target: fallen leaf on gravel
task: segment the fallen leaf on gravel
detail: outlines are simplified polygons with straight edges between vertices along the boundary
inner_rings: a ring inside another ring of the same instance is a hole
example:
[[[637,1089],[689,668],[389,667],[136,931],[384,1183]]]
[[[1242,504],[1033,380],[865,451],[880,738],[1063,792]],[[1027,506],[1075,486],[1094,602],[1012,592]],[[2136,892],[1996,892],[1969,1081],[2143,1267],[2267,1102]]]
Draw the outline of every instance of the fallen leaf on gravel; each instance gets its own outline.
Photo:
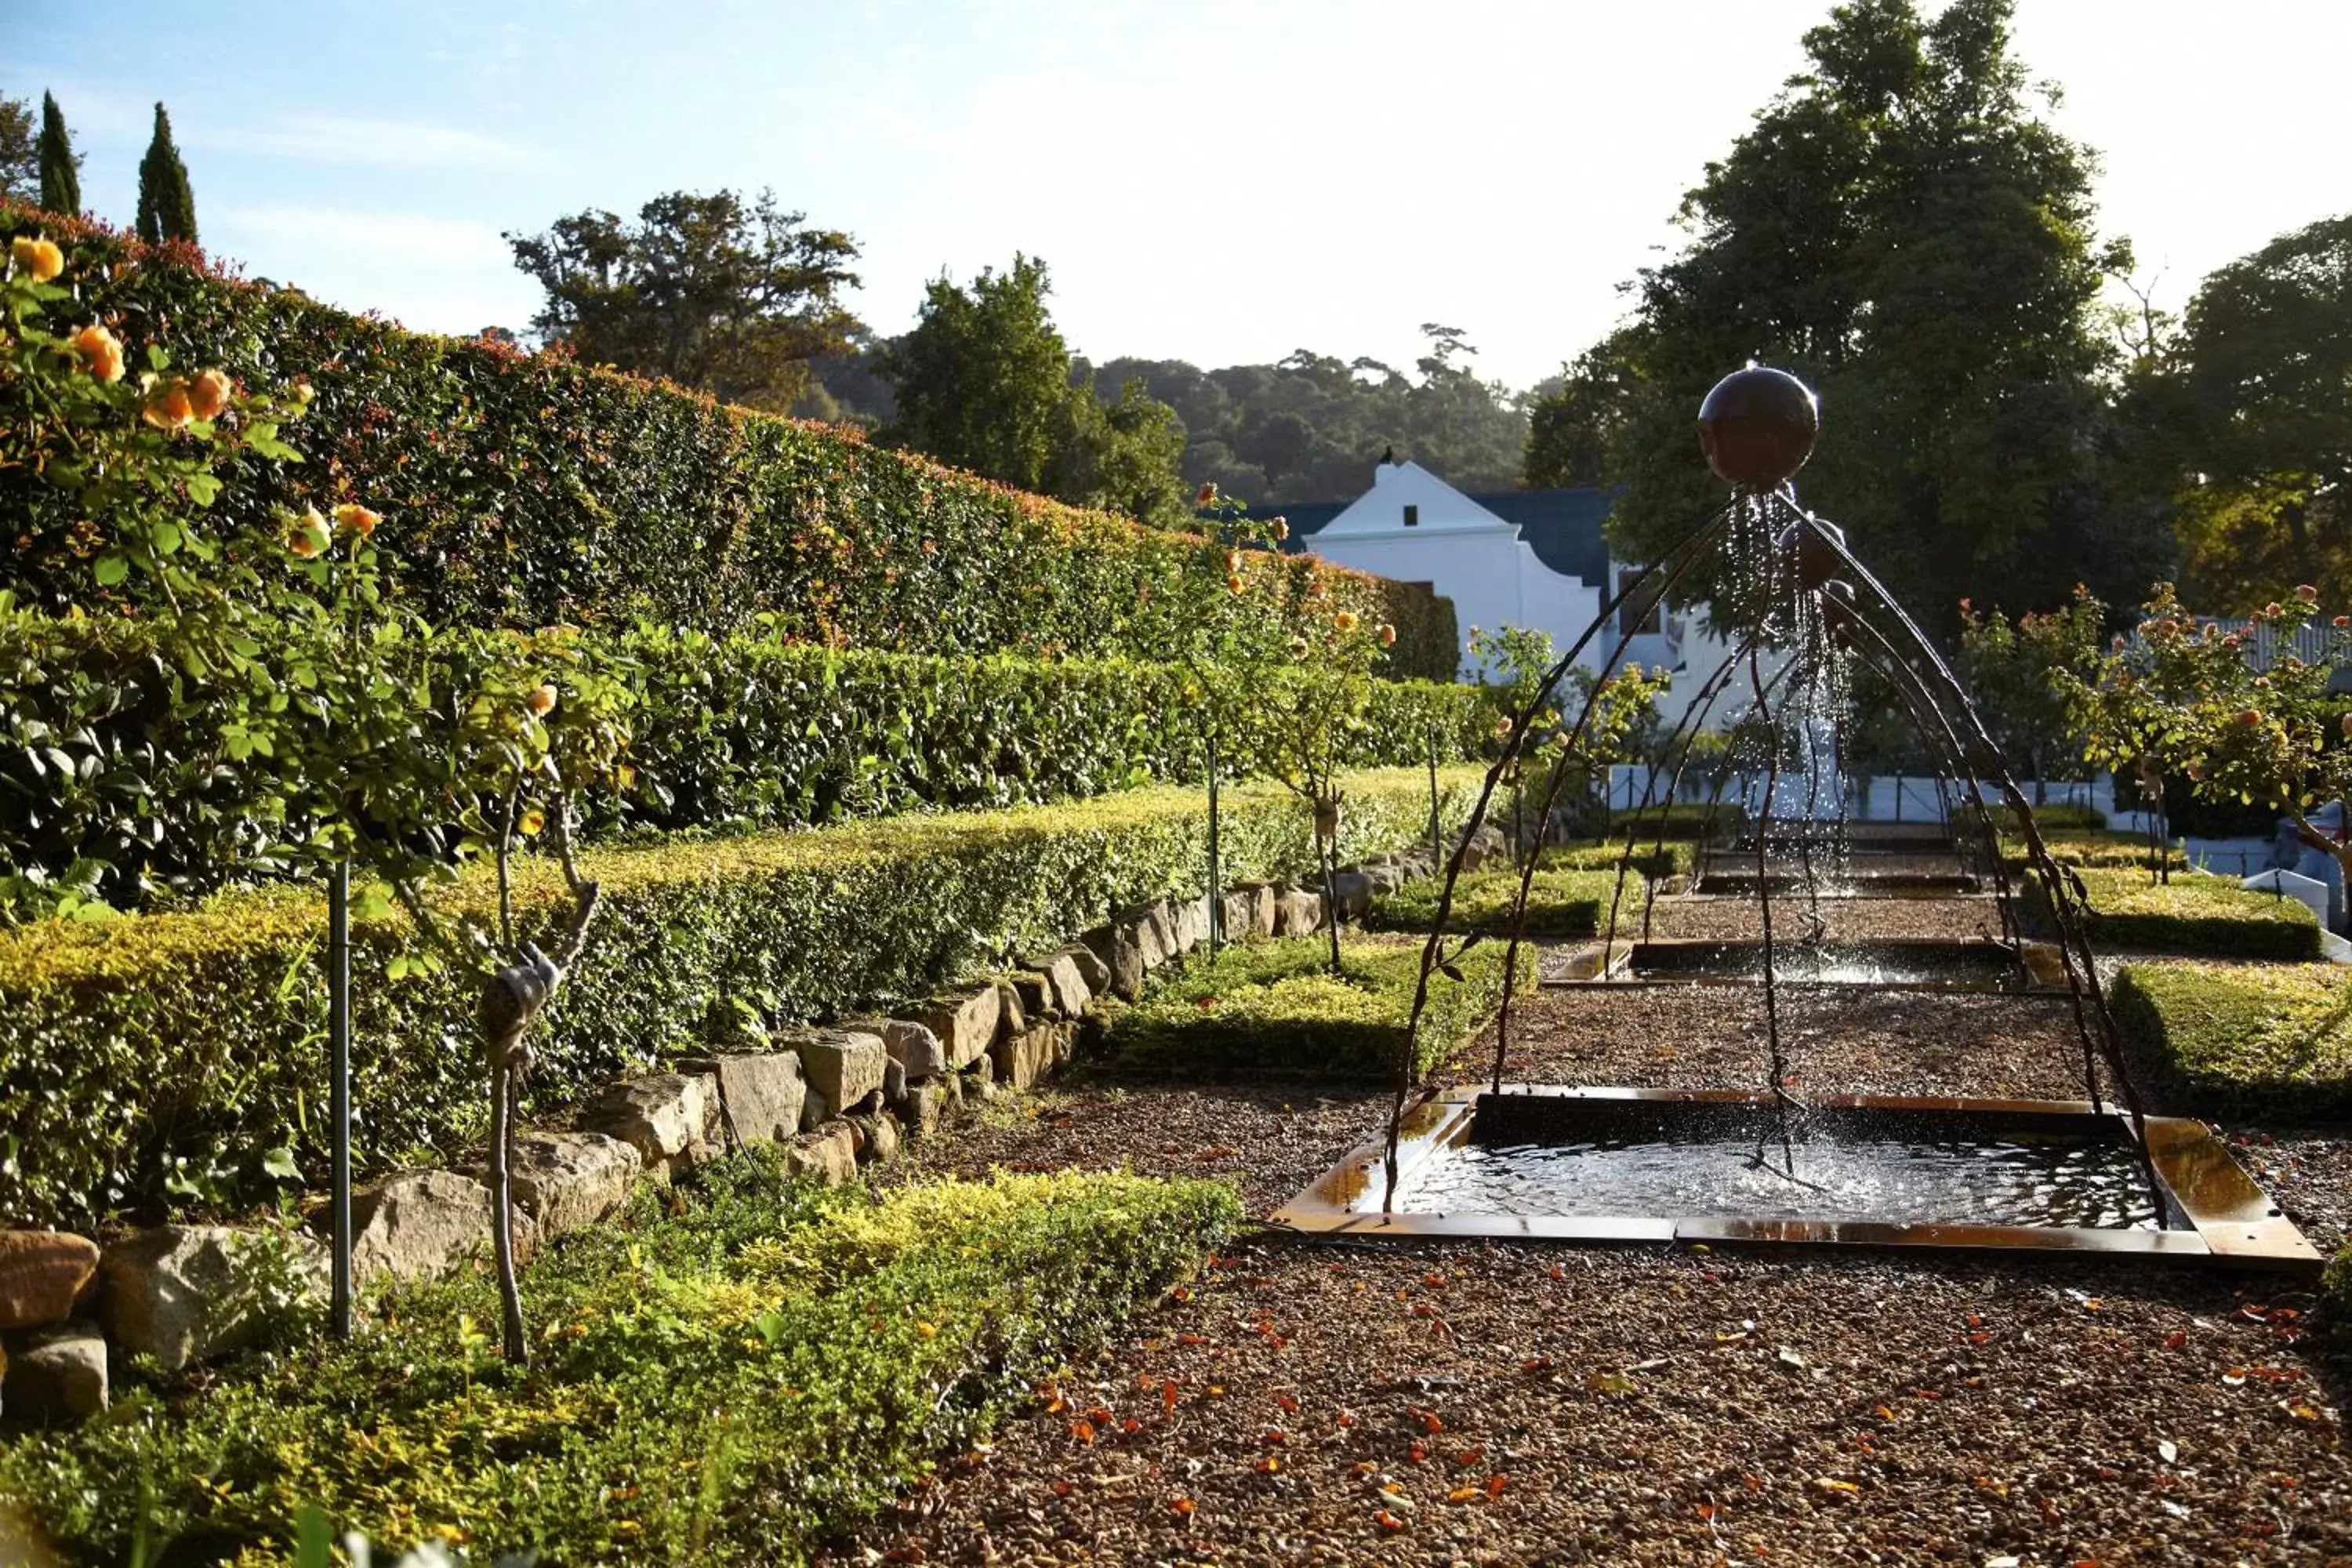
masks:
[[[1590,1384],[1596,1392],[1621,1397],[1629,1396],[1638,1393],[1638,1386],[1631,1378],[1620,1373],[1593,1373],[1589,1380]]]
[[[1447,1500],[1452,1503],[1460,1504],[1479,1500],[1486,1495],[1481,1489],[1475,1487],[1462,1487],[1451,1490],[1447,1495]]]
[[[2178,1350],[2186,1344],[2188,1336],[2185,1331],[2175,1331],[2167,1336],[2163,1342],[2163,1348],[2168,1351]]]
[[[2185,1519],[2190,1517],[2190,1510],[2187,1506],[2169,1499],[2161,1499],[2158,1503],[2164,1511],[2175,1518]]]
[[[1549,1373],[1552,1368],[1553,1364],[1552,1359],[1547,1354],[1540,1354],[1523,1361],[1521,1364],[1522,1372],[1532,1373]]]
[[[1083,1444],[1090,1444],[1095,1440],[1096,1429],[1089,1421],[1080,1420],[1070,1424],[1070,1431],[1073,1437]]]
[[[2168,1439],[2160,1439],[2157,1445],[2158,1451],[2162,1461],[2167,1464],[2176,1463],[2178,1458],[2178,1448],[2176,1444]]]
[[[1177,1515],[1189,1517],[1195,1512],[1196,1504],[1190,1497],[1180,1496],[1171,1500],[1171,1508]]]
[[[1778,1364],[1792,1370],[1801,1370],[1808,1364],[1802,1354],[1791,1347],[1782,1346],[1777,1350],[1775,1358]]]
[[[1416,1439],[1409,1446],[1408,1456],[1410,1460],[1414,1463],[1424,1462],[1428,1452],[1426,1445]]]
[[[1497,1499],[1502,1495],[1507,1484],[1507,1475],[1504,1473],[1496,1473],[1489,1477],[1486,1484],[1486,1489],[1490,1500]]]
[[[1376,1521],[1382,1531],[1391,1533],[1401,1532],[1406,1528],[1404,1521],[1391,1513],[1386,1509],[1381,1509],[1375,1515]]]
[[[1822,1490],[1848,1494],[1858,1494],[1861,1489],[1857,1483],[1837,1479],[1822,1477],[1815,1479],[1814,1485]]]

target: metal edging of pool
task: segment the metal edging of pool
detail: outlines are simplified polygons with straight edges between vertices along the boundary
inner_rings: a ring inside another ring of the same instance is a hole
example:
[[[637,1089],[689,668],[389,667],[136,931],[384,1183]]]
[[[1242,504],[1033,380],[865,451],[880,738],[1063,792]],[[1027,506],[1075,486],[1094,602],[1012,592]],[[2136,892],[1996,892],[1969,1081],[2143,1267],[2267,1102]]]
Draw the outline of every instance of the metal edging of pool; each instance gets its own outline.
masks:
[[[1826,980],[1783,974],[1775,981],[1778,989],[1837,990],[1864,986],[1880,992],[1977,994],[2066,999],[2071,996],[2059,948],[2036,940],[2012,943],[1991,938],[1934,938],[1895,937],[1858,939],[1821,944],[1842,952],[1916,956],[1922,959],[2000,955],[2016,961],[2029,978],[2024,985],[1987,979],[1899,981]],[[1754,988],[1762,984],[1759,975],[1669,971],[1637,974],[1644,951],[1671,956],[1714,950],[1762,952],[1761,940],[1709,938],[1619,939],[1612,942],[1587,941],[1567,950],[1561,963],[1538,980],[1545,989],[1610,989],[1700,985]],[[1778,951],[1795,952],[1803,949],[1783,945]]]
[[[2206,1125],[2190,1118],[2147,1117],[2147,1148],[2169,1204],[2185,1226],[2159,1230],[1754,1217],[1736,1215],[1535,1215],[1464,1212],[1382,1214],[1356,1205],[1382,1184],[1386,1136],[1366,1141],[1269,1217],[1269,1225],[1307,1236],[1371,1239],[1475,1238],[1591,1243],[1645,1242],[1821,1247],[2176,1260],[2315,1278],[2326,1261]],[[2082,1101],[1850,1095],[1813,1097],[1812,1106],[1894,1114],[1931,1112],[2112,1121],[2127,1140],[2132,1127],[2125,1113]],[[1465,1088],[1425,1098],[1407,1112],[1399,1148],[1401,1184],[1421,1162],[1467,1139],[1482,1089]],[[1617,1102],[1769,1105],[1770,1096],[1756,1090],[1510,1085],[1505,1094]]]

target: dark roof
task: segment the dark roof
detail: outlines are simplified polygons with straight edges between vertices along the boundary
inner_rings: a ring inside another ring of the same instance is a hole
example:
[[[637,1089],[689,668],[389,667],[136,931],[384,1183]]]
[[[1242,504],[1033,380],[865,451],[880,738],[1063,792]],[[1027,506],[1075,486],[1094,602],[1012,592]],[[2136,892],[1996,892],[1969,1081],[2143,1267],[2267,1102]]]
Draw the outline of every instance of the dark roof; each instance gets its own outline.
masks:
[[[1549,569],[1606,591],[1610,554],[1602,525],[1615,500],[1614,490],[1595,487],[1570,489],[1526,489],[1469,494],[1468,499],[1520,528],[1522,538]],[[1291,530],[1286,550],[1302,552],[1309,540],[1353,501],[1326,501],[1255,506],[1247,510],[1250,517],[1285,516]]]

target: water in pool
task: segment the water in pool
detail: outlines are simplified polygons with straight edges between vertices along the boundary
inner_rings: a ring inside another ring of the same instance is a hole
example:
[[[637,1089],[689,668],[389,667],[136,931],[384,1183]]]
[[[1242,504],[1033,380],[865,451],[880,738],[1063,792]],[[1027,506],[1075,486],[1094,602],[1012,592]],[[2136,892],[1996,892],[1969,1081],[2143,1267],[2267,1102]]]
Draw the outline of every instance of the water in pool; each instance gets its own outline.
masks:
[[[2158,1228],[2149,1196],[2130,1146],[2119,1141],[1983,1133],[1934,1140],[1800,1135],[1794,1144],[1796,1182],[1779,1173],[1777,1141],[1769,1150],[1774,1169],[1758,1165],[1754,1139],[1725,1131],[1722,1135],[1665,1142],[1633,1132],[1559,1141],[1465,1143],[1435,1151],[1404,1174],[1397,1199],[1400,1211],[1541,1215],[1699,1215],[2140,1229]],[[1377,1190],[1361,1202],[1377,1210]]]

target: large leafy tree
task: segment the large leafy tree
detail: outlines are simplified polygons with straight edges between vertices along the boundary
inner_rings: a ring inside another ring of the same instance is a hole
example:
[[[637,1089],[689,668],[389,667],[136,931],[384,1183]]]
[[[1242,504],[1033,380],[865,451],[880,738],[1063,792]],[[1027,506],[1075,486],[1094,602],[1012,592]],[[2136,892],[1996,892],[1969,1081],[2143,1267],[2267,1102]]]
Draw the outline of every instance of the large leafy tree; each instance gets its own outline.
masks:
[[[140,164],[136,230],[142,239],[152,245],[171,240],[199,242],[193,196],[186,168],[177,150],[165,108],[160,101],[156,104],[152,142]]]
[[[673,191],[645,203],[633,224],[608,211],[591,210],[561,218],[543,235],[506,235],[519,268],[539,280],[547,297],[531,325],[544,342],[562,344],[585,360],[675,382],[731,403],[757,408],[788,408],[803,390],[811,356],[845,348],[859,325],[839,300],[858,279],[848,268],[860,253],[850,236],[806,225],[803,213],[782,210],[770,191],[748,203],[730,189],[709,195]]]
[[[1682,256],[1643,274],[1639,286],[1637,381],[1622,442],[1628,492],[1613,521],[1626,554],[1654,557],[1721,500],[1698,455],[1692,419],[1708,385],[1751,358],[1793,370],[1822,393],[1826,434],[1799,484],[1806,503],[1838,521],[1894,588],[1948,630],[1960,596],[2021,605],[2056,605],[2080,578],[2104,595],[2146,584],[2166,544],[2116,524],[2100,501],[2101,447],[2108,434],[2102,375],[2111,362],[2096,304],[2103,269],[2128,260],[2093,235],[2093,155],[2042,120],[2009,39],[2012,0],[1954,0],[1930,21],[1913,0],[1851,0],[1803,37],[1810,62],[1685,199],[1680,217],[1694,237]]]
[[[25,202],[36,202],[41,194],[40,164],[32,110],[28,100],[0,97],[0,196]]]
[[[2332,601],[2352,598],[2352,214],[2291,232],[2208,276],[2192,300],[2171,352],[2165,427],[2189,470],[2178,517],[2188,597],[2203,610],[2249,613],[2270,598],[2280,582],[2312,582]]]
[[[82,209],[79,175],[80,159],[73,151],[63,116],[52,95],[44,92],[41,127],[37,148],[37,186],[40,205],[47,211],[78,216]]]
[[[1522,480],[1532,489],[1612,485],[1622,479],[1627,421],[1637,386],[1640,336],[1636,328],[1621,328],[1564,366],[1560,375],[1536,393],[1529,401],[1528,434],[1523,456]]]
[[[1106,407],[1090,368],[1075,362],[1046,306],[1051,279],[1045,261],[1017,253],[1008,270],[982,269],[967,289],[944,277],[929,284],[914,329],[882,350],[877,369],[892,393],[895,413],[882,431],[886,439],[1008,484],[1161,522],[1183,516],[1183,485],[1176,471],[1184,445],[1184,426],[1134,378],[1123,382],[1118,400]]]

